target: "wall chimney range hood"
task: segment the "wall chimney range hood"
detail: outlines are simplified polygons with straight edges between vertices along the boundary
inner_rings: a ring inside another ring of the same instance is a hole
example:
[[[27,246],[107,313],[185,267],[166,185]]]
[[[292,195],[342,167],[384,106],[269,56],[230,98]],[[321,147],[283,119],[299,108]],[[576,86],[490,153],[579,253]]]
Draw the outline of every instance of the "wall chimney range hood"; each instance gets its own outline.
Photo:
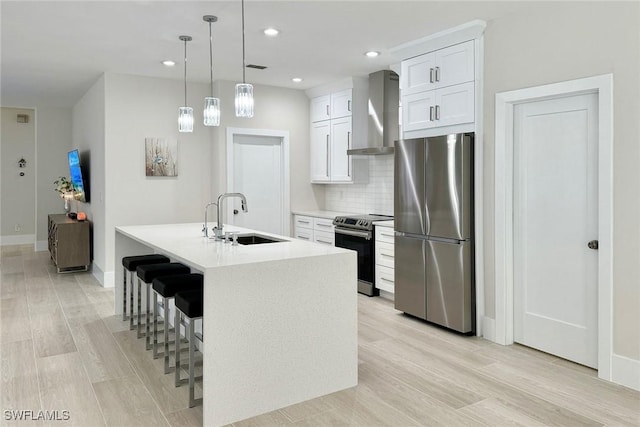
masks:
[[[398,119],[399,97],[399,76],[394,72],[390,70],[383,70],[369,74],[368,124],[368,146],[365,148],[355,148],[347,151],[347,155],[388,155],[394,153],[394,143],[399,137],[399,124]]]

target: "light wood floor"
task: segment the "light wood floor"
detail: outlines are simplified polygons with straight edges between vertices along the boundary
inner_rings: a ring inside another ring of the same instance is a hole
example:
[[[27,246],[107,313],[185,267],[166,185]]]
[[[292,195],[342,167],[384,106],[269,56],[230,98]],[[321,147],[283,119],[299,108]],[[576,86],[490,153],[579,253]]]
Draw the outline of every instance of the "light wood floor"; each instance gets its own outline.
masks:
[[[382,299],[359,296],[359,385],[354,388],[302,403],[234,424],[240,426],[298,425],[321,426],[515,425],[536,426],[640,425],[640,393],[598,379],[595,371],[522,346],[503,347],[478,338],[460,336],[431,326],[396,312],[391,303]],[[69,410],[69,421],[53,421],[50,425],[103,426],[201,426],[202,408],[187,409],[187,387],[173,388],[173,376],[163,374],[161,360],[154,361],[125,323],[113,315],[114,291],[100,287],[90,273],[56,274],[46,252],[35,253],[27,246],[2,247],[0,294],[2,425],[49,425],[44,422],[7,421],[6,410]]]

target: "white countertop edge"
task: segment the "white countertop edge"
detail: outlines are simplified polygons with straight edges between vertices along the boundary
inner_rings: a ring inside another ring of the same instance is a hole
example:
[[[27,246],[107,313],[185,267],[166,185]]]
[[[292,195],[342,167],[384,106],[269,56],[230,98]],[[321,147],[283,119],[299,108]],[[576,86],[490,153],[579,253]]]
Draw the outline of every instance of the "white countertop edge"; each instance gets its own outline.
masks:
[[[283,261],[289,259],[311,258],[315,257],[348,253],[347,249],[313,243],[289,237],[224,224],[224,230],[241,234],[249,234],[253,233],[284,240],[284,246],[242,245],[234,246],[206,239],[198,234],[202,227],[201,223],[182,224],[167,224],[120,226],[115,227],[117,232],[140,243],[203,272],[207,269],[246,264],[252,264]],[[168,232],[163,235],[162,230]]]

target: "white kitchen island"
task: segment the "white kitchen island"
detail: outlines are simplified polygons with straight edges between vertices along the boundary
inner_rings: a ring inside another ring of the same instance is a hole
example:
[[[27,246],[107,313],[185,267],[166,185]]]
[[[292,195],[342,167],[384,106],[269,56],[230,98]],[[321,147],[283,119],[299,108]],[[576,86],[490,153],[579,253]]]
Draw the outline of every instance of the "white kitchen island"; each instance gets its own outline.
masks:
[[[204,274],[203,418],[204,426],[223,425],[357,385],[357,261],[355,252],[226,225],[224,231],[236,231],[241,234],[254,233],[286,240],[278,243],[234,246],[202,237],[200,223],[116,227],[116,314],[122,314],[122,256],[161,253]]]

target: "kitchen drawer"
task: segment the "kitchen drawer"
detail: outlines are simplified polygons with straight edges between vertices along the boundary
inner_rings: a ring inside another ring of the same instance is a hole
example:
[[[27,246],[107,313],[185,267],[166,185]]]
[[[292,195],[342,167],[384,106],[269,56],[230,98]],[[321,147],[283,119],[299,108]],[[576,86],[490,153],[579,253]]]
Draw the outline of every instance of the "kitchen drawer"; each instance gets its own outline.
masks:
[[[322,231],[315,230],[313,234],[314,234],[314,236],[313,241],[317,243],[329,245],[334,246],[335,240],[335,235],[333,231],[330,232]]]
[[[308,241],[313,241],[313,230],[304,228],[299,228],[301,227],[296,226],[294,236],[295,238]]]
[[[392,293],[394,293],[394,269],[380,265],[375,265],[375,285],[378,289]]]
[[[391,268],[394,268],[394,246],[393,244],[376,241],[375,252],[375,264]]]
[[[309,216],[298,215],[294,215],[294,225],[296,229],[300,228],[304,228],[312,230],[313,228],[314,222],[314,218]]]
[[[376,243],[379,242],[394,244],[394,232],[393,228],[389,227],[379,226],[375,226],[375,237]]]
[[[334,233],[333,219],[320,218],[316,217],[314,218],[313,219],[314,223],[313,227],[315,231],[328,232]]]

